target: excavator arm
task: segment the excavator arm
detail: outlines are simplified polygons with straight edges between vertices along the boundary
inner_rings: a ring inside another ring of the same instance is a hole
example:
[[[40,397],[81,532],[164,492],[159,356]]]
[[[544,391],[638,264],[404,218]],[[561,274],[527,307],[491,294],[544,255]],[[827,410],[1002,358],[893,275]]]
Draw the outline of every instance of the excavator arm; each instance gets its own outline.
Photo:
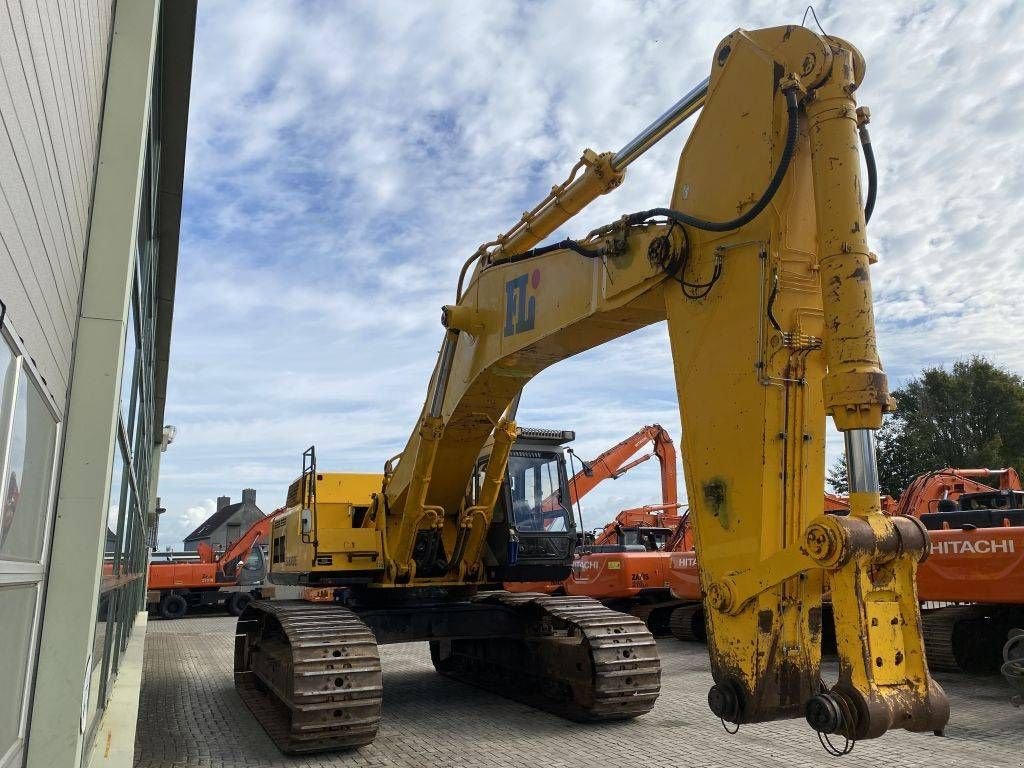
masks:
[[[674,445],[668,433],[661,425],[655,424],[643,427],[632,435],[602,453],[594,459],[584,463],[584,467],[571,478],[569,484],[572,503],[575,503],[606,479],[615,479],[636,466],[650,459],[652,455],[657,457],[660,466],[663,504],[675,504],[677,500],[676,454]],[[653,454],[645,454],[632,461],[628,461],[649,442],[652,446]]]
[[[571,176],[506,234],[480,248],[462,272],[456,303],[443,309],[445,335],[419,424],[396,462],[390,462],[369,520],[384,534],[387,575],[397,583],[417,583],[414,541],[422,530],[438,530],[451,558],[449,584],[479,579],[482,544],[515,431],[513,403],[529,380],[548,366],[654,323],[667,322],[683,427],[682,454],[702,583],[707,594],[708,640],[715,683],[708,702],[722,720],[740,723],[804,716],[818,732],[855,739],[879,736],[890,728],[939,731],[948,720],[948,703],[926,670],[915,582],[916,564],[927,553],[927,532],[913,518],[889,518],[881,513],[873,438],[889,400],[875,337],[858,139],[868,118],[852,96],[864,75],[864,60],[850,43],[793,26],[732,33],[719,44],[709,78],[617,154],[586,152]],[[669,206],[631,214],[582,238],[536,247],[595,197],[620,185],[626,166],[675,126],[702,109],[680,158]],[[822,515],[826,414],[844,434],[850,477],[849,516]],[[826,582],[831,591],[840,655],[840,679],[829,689],[820,679],[821,604]],[[465,492],[481,447],[493,432],[494,441],[481,496],[469,507]]]

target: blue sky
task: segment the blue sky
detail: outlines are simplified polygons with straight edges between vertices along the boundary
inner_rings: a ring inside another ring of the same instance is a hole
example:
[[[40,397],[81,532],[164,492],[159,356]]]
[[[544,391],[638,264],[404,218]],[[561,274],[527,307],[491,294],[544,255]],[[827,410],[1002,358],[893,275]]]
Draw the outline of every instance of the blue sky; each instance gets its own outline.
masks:
[[[179,435],[163,459],[159,493],[168,512],[161,521],[160,544],[174,546],[213,509],[215,497],[254,487],[265,512],[279,505],[307,446],[315,443],[324,469],[379,471],[385,459],[400,450],[419,413],[441,335],[439,307],[452,299],[458,268],[477,245],[504,230],[566,173],[584,147],[613,151],[706,75],[717,42],[732,30],[800,22],[805,3],[751,2],[310,2],[202,0],[199,9],[167,417]],[[1024,144],[1018,138],[1024,115],[1023,3],[833,2],[816,5],[825,30],[855,42],[869,63],[858,101],[869,106],[881,185],[869,237],[881,260],[872,273],[882,355],[895,386],[927,365],[943,365],[976,352],[1023,373],[1021,286],[1024,282]],[[659,325],[553,367],[531,382],[522,401],[519,423],[576,428],[578,454],[590,458],[644,424],[658,422],[680,434],[666,331]],[[685,126],[631,167],[623,187],[585,210],[565,231],[578,234],[627,212],[667,203]],[[587,527],[606,521],[619,509],[659,500],[656,462],[648,462],[620,480],[606,483],[583,502]]]

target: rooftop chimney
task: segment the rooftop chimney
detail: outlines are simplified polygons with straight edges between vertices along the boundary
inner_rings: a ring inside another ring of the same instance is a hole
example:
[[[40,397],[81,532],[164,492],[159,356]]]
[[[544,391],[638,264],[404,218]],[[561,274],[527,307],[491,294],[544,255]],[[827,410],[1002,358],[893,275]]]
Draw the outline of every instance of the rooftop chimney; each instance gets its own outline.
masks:
[[[231,500],[229,496],[220,496],[217,500],[217,511],[219,511],[230,504]]]
[[[256,495],[255,489],[249,488],[242,490],[242,503],[248,505],[255,505]]]

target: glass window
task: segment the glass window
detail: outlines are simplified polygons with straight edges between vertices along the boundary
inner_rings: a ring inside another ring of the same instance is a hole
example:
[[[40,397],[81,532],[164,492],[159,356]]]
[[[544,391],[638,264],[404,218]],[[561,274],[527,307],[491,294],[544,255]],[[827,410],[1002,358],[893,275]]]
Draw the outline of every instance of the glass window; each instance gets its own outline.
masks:
[[[562,492],[561,473],[561,463],[558,455],[533,451],[513,451],[508,463],[508,476],[512,502],[512,515],[516,529],[520,531],[537,531],[558,532],[567,530],[568,500]]]
[[[129,304],[123,360],[120,394],[120,411],[129,436],[134,433],[134,399],[138,350],[135,303],[134,298]]]
[[[0,623],[0,644],[4,657],[0,669],[0,757],[20,738],[26,675],[29,664],[29,655],[36,604],[37,584],[0,587],[0,616],[4,617]]]
[[[92,667],[90,678],[88,711],[90,721],[100,707],[103,694],[102,685],[104,680],[103,673],[105,651],[107,646],[108,624],[112,596],[116,593],[108,592],[99,596],[97,611],[97,616],[91,661]]]
[[[113,457],[108,505],[106,541],[102,578],[104,582],[114,577],[114,565],[116,557],[120,549],[120,542],[123,537],[123,532],[120,537],[118,530],[119,526],[124,470],[124,463],[119,445],[115,445]]]
[[[22,371],[18,384],[7,464],[4,476],[6,480],[0,524],[0,556],[27,561],[40,561],[43,549],[54,455],[57,425],[35,383],[30,381],[26,371]]]

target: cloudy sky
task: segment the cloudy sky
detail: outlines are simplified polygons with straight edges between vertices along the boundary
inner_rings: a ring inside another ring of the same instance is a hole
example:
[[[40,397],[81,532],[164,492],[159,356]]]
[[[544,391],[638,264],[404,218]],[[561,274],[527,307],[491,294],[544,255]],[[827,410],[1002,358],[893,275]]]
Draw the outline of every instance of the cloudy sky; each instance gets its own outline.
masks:
[[[168,511],[161,524],[161,546],[174,546],[213,509],[215,497],[254,487],[264,512],[279,506],[305,447],[315,442],[323,469],[373,471],[400,449],[416,421],[441,336],[438,307],[452,300],[458,267],[479,243],[504,230],[566,173],[584,147],[614,151],[707,74],[715,45],[732,30],[801,22],[805,3],[644,1],[474,2],[311,2],[203,0],[199,9],[167,420],[179,433],[164,459],[159,492]],[[858,100],[872,108],[871,131],[880,171],[879,197],[869,236],[881,260],[873,274],[882,354],[894,385],[922,369],[977,353],[1024,374],[1022,283],[1024,270],[1024,143],[1019,138],[1024,119],[1024,2],[859,2],[817,3],[825,30],[855,42],[869,62]],[[665,328],[659,325],[549,369],[528,385],[519,423],[575,428],[579,455],[590,458],[648,422],[680,432]],[[686,125],[631,167],[625,185],[574,220],[564,234],[580,234],[627,211],[666,204]],[[593,493],[583,504],[587,527],[604,522],[624,507],[658,501],[658,470],[653,460]]]

